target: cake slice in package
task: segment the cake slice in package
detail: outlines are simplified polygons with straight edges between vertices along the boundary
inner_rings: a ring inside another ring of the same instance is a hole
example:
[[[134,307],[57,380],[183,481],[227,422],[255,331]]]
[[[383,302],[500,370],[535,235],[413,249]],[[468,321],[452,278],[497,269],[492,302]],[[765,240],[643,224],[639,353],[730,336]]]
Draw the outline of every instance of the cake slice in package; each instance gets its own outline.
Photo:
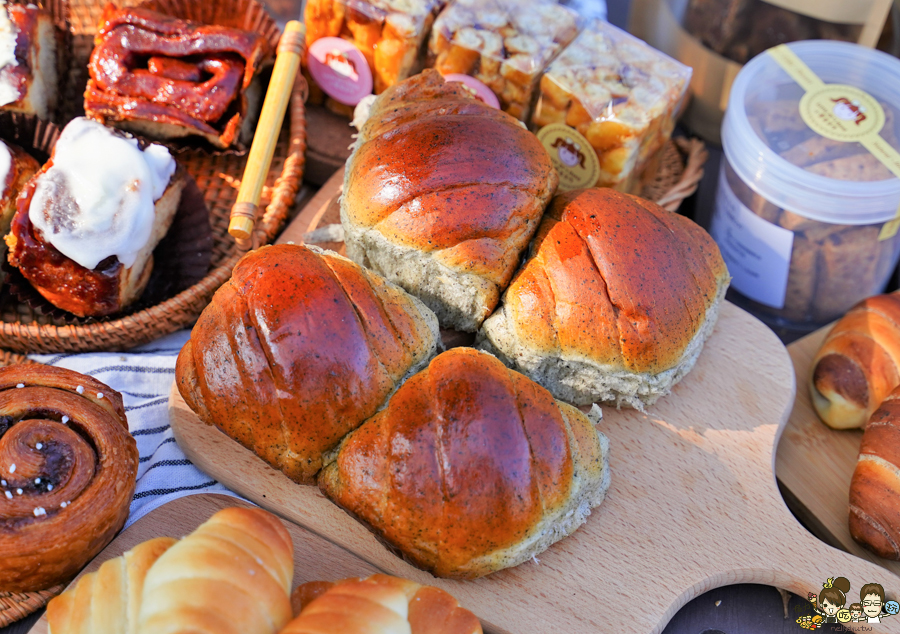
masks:
[[[578,34],[579,22],[577,14],[568,8],[549,0],[456,0],[439,15],[434,24],[429,42],[427,65],[436,69],[444,75],[469,75],[486,85],[498,98],[502,109],[522,121],[526,121],[540,74],[551,60]]]
[[[306,0],[304,18],[307,29],[306,40],[309,58],[318,57],[318,67],[333,76],[324,78],[313,76],[328,95],[345,106],[349,114],[363,93],[378,93],[417,72],[421,66],[424,41],[438,13],[447,0]],[[357,68],[354,52],[343,48],[332,38],[339,38],[353,45],[365,60],[367,69]],[[315,60],[310,59],[310,71],[314,72]],[[355,84],[348,88],[351,79]]]
[[[582,136],[571,134],[566,142],[578,151],[593,149],[596,153],[598,173],[596,183],[581,183],[577,186],[608,186],[624,191],[636,191],[642,173],[650,161],[670,138],[676,116],[685,96],[692,70],[651,47],[633,36],[605,22],[593,21],[579,35],[551,64],[541,79],[539,97],[532,120],[536,132],[552,124],[569,126]]]

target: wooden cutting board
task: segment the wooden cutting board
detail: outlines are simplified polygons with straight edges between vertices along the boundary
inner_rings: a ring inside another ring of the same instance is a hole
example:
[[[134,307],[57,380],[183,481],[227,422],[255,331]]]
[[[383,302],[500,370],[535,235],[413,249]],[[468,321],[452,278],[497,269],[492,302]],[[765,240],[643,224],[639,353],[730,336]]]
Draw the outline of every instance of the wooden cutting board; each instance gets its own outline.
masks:
[[[117,536],[85,569],[79,576],[95,570],[104,562],[120,555],[142,542],[155,537],[166,536],[180,538],[191,532],[220,509],[233,506],[251,507],[247,503],[232,497],[218,494],[199,494],[180,498],[152,511]],[[356,576],[368,576],[379,571],[342,548],[287,521],[285,525],[292,537],[294,548],[294,588],[303,583],[316,580],[332,580]],[[48,634],[46,614],[34,624],[28,634]]]
[[[382,546],[369,531],[332,504],[316,488],[297,485],[216,429],[201,423],[172,386],[170,417],[178,443],[197,466],[242,495],[345,548],[381,570],[443,587],[479,616],[488,631],[523,634],[555,632],[588,633],[613,629],[625,632],[659,632],[681,605],[710,588],[735,583],[762,583],[788,589],[802,596],[821,589],[825,578],[841,575],[852,581],[851,596],[863,583],[880,582],[890,597],[900,597],[900,578],[873,564],[828,546],[803,529],[787,510],[774,480],[775,447],[791,410],[795,391],[793,368],[786,350],[768,327],[726,301],[715,330],[693,370],[668,396],[644,413],[606,408],[600,429],[610,437],[612,484],[606,500],[577,532],[549,549],[535,560],[475,581],[438,580],[406,563]],[[900,617],[878,626],[881,630],[900,632]]]

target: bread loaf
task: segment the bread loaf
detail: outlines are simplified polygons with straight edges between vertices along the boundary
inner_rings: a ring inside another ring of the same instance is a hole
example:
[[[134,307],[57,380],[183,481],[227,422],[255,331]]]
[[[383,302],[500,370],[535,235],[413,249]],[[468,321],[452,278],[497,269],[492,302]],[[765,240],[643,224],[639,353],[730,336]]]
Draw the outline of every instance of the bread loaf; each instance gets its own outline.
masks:
[[[311,582],[300,587],[294,594],[307,597],[309,601],[304,601],[299,616],[288,624],[280,634],[322,634],[326,632],[339,632],[343,634],[482,634],[481,624],[474,615],[460,606],[452,596],[440,589],[391,576],[377,574],[364,579],[351,578],[334,583]]]
[[[349,258],[379,273],[419,298],[435,312],[443,327],[474,332],[496,305],[557,186],[559,179],[542,144],[512,117],[477,100],[458,82],[445,82],[437,71],[429,70],[391,87],[376,99],[348,160],[341,204],[341,218]]]
[[[334,501],[368,525],[380,537],[403,552],[406,559],[438,576],[472,578],[521,563],[577,529],[604,497],[609,484],[608,441],[579,410],[554,400],[549,393],[526,377],[508,369],[493,356],[468,348],[454,348],[436,357],[427,369],[410,378],[392,397],[386,409],[367,421],[343,442],[335,461],[322,470],[318,485]]]
[[[667,211],[652,202],[612,190],[595,188],[567,192],[556,197],[544,217],[525,265],[505,293],[502,305],[484,324],[475,343],[545,387],[558,399],[581,405],[603,400],[642,409],[667,393],[692,368],[714,326],[730,278],[716,244],[706,232],[685,217]]]
[[[849,530],[855,540],[880,556],[900,561],[900,467],[900,386],[891,392],[869,420],[863,435],[856,467],[851,480],[849,498]]]
[[[179,390],[192,410],[206,423],[214,425],[298,482],[312,483],[326,453],[334,449],[341,439],[377,411],[405,377],[423,367],[436,352],[440,339],[436,317],[420,301],[339,255],[309,247],[277,244],[251,252],[238,263],[229,282],[222,286],[202,313],[178,359],[176,373]]]
[[[813,360],[809,385],[811,400],[820,418],[831,427],[838,429],[862,427],[891,391],[900,384],[900,295],[893,293],[870,297],[853,307],[830,331]]]

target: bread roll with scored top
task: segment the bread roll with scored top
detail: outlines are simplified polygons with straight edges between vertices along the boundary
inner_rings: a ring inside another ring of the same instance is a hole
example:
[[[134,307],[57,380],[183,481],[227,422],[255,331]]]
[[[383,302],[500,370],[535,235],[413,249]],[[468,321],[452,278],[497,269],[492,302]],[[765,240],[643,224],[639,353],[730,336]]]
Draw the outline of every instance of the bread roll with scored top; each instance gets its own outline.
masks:
[[[349,258],[381,274],[418,297],[436,313],[442,326],[474,332],[496,305],[557,186],[558,177],[542,144],[512,117],[477,100],[458,82],[445,82],[437,71],[427,70],[392,87],[377,98],[348,158],[340,212]]]
[[[57,106],[58,95],[59,57],[63,48],[60,34],[55,27],[51,15],[44,9],[31,2],[0,2],[0,108],[10,111],[36,115],[45,120],[52,118]]]
[[[159,557],[178,541],[174,538],[158,537],[142,543],[118,557],[104,562],[97,571],[82,576],[74,585],[52,600],[47,607],[48,634],[134,634],[137,630],[137,620],[146,573]]]
[[[435,353],[440,339],[436,317],[417,299],[343,257],[312,247],[276,244],[249,253],[236,265],[231,280],[221,287],[201,315],[177,361],[176,378],[181,395],[204,422],[211,423],[299,483],[312,483],[325,454],[335,448],[343,436],[376,412],[400,383],[427,363]]]
[[[812,402],[820,418],[831,427],[841,429],[862,427],[888,394],[900,384],[900,295],[896,293],[872,296],[854,306],[830,331],[813,360],[809,386]]]
[[[520,564],[577,529],[604,497],[609,485],[608,441],[578,409],[557,401],[534,381],[506,367],[491,355],[468,348],[454,348],[436,357],[427,369],[410,378],[392,397],[386,409],[367,421],[342,443],[335,462],[322,469],[318,485],[335,502],[368,525],[378,535],[416,565],[442,577],[474,578]]]
[[[16,199],[27,183],[40,168],[40,164],[33,157],[17,146],[11,144],[7,144],[0,140],[0,234],[5,236],[9,231],[12,220],[16,210]]]
[[[851,480],[849,506],[849,530],[854,539],[880,556],[900,561],[900,386],[889,394],[869,420],[862,438],[857,464]]]
[[[338,632],[345,634],[482,634],[481,624],[474,615],[460,606],[454,598],[443,590],[395,577],[377,574],[364,579],[350,578],[335,583],[311,582],[298,588],[293,596],[302,596],[300,615],[288,624],[281,634],[323,634],[327,632]]]
[[[731,278],[713,239],[696,224],[647,200],[608,189],[595,188],[565,192],[554,199],[537,233],[528,259],[505,293],[502,306],[483,324],[476,343],[548,389],[556,398],[579,405],[605,401],[641,409],[666,394],[692,368],[717,319],[719,306]]]
[[[290,535],[278,519],[266,511],[253,508],[227,508],[218,512],[189,535],[167,550],[146,573],[139,611],[137,634],[277,634],[291,618],[290,592],[293,575],[293,547]]]
[[[140,149],[136,140],[84,118],[76,118],[66,126],[55,146],[51,158],[29,182],[19,198],[11,229],[5,240],[9,248],[8,259],[43,297],[56,306],[81,317],[102,317],[121,311],[139,298],[147,286],[153,266],[153,251],[169,230],[180,202],[187,175],[164,147],[154,144]]]

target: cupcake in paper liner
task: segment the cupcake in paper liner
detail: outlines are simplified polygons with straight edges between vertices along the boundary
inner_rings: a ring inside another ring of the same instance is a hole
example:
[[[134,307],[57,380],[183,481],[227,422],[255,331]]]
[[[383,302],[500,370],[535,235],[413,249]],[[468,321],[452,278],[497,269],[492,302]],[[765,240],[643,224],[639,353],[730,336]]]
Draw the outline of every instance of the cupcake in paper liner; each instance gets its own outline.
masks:
[[[195,284],[208,273],[212,251],[212,233],[204,197],[185,168],[161,145],[143,143],[134,137],[85,118],[76,118],[62,129],[32,117],[0,114],[1,133],[43,165],[26,183],[15,202],[15,214],[4,240],[9,249],[4,259],[15,269],[8,276],[7,300],[16,306],[4,306],[4,318],[14,315],[16,321],[29,321],[28,307],[36,320],[41,314],[61,323],[83,322],[127,314],[162,301]]]
[[[152,0],[135,7],[118,7],[109,3],[100,17],[88,66],[89,75],[84,92],[84,110],[87,117],[165,145],[176,151],[201,148],[215,152],[240,153],[249,148],[264,94],[264,83],[269,73],[280,36],[280,29],[261,4],[252,0],[219,0],[211,2]]]

